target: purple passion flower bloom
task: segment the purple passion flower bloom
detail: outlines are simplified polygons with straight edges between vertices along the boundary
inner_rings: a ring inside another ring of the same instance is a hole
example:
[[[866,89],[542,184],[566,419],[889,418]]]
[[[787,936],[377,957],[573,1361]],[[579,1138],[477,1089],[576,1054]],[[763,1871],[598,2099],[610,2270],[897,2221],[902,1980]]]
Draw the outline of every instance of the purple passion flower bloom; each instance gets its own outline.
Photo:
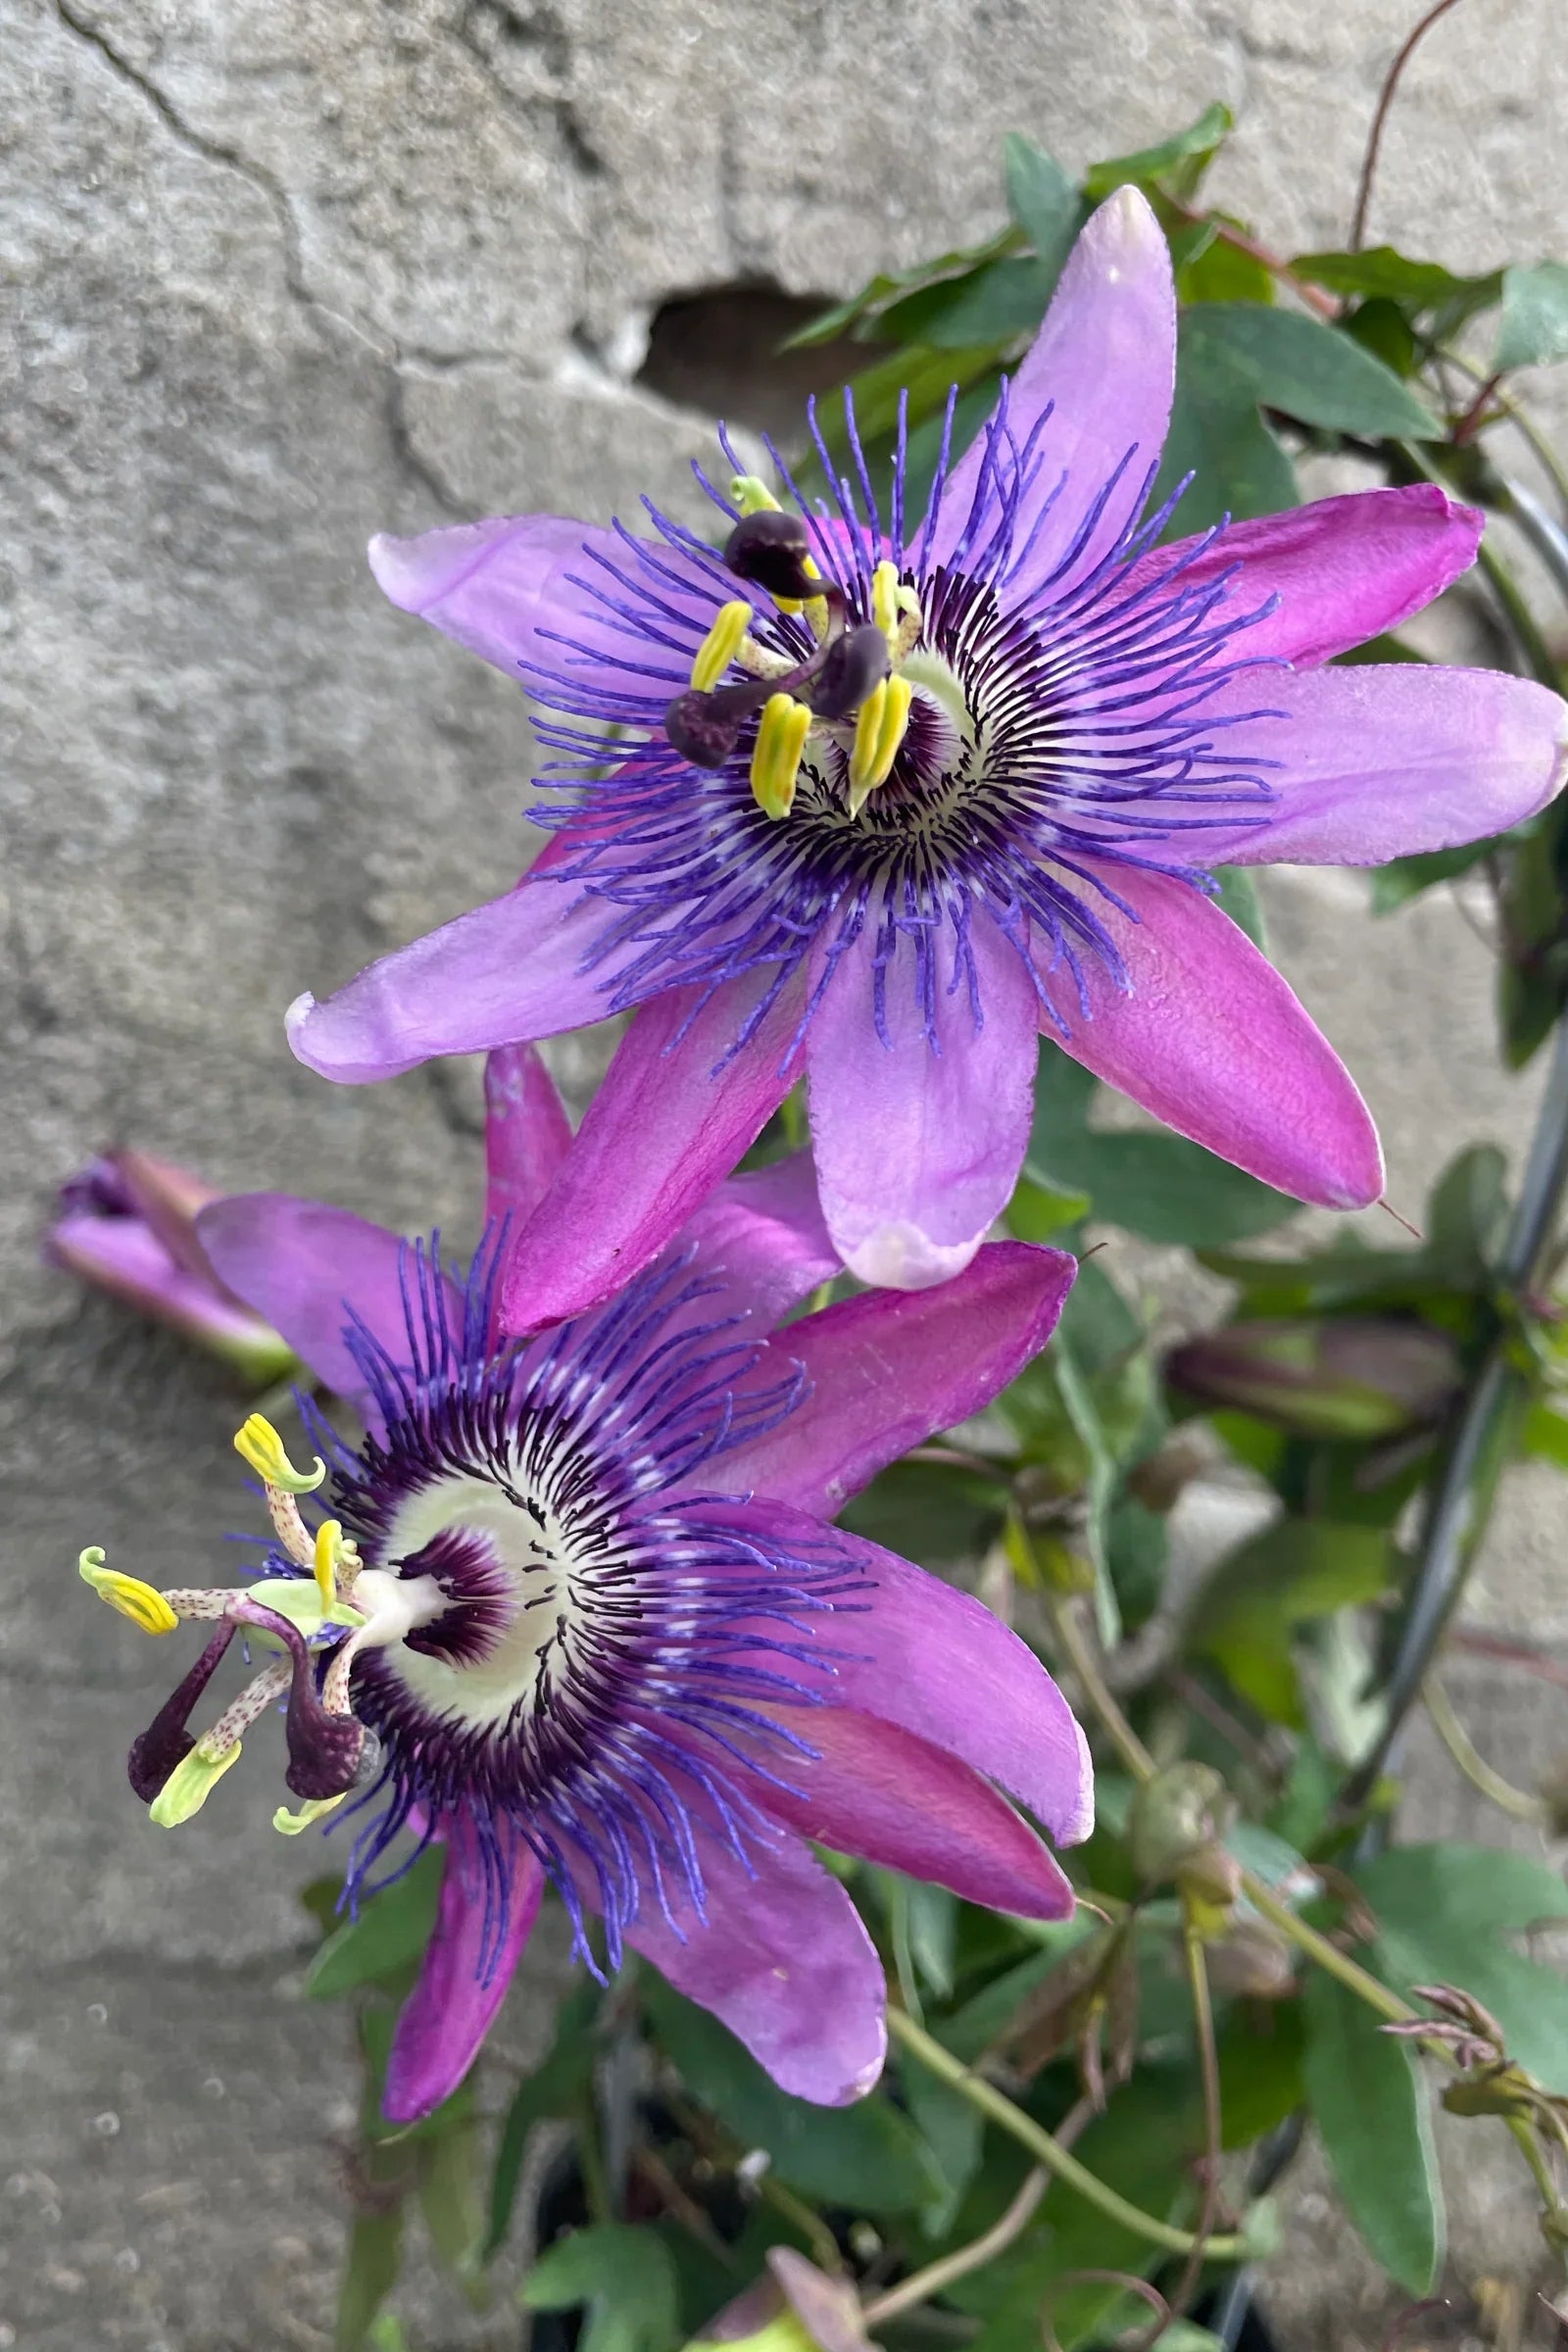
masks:
[[[822,514],[777,512],[761,483],[740,474],[722,495],[722,554],[652,509],[641,533],[532,515],[373,542],[371,564],[388,595],[526,683],[544,709],[553,844],[518,887],[290,1013],[295,1053],[325,1076],[365,1082],[442,1054],[564,1030],[639,1007],[503,1305],[517,1330],[587,1305],[656,1251],[804,1073],[822,1211],[843,1260],[867,1283],[916,1290],[966,1265],[1012,1190],[1028,1137],[1039,1032],[1175,1128],[1299,1200],[1348,1209],[1376,1200],[1384,1178],[1375,1128],[1348,1075],[1277,972],[1215,903],[1208,868],[1278,860],[1366,865],[1489,835],[1538,810],[1562,781],[1565,709],[1556,696],[1512,676],[1423,665],[1323,666],[1424,606],[1473,561],[1482,518],[1430,486],[1349,495],[1161,547],[1170,507],[1145,517],[1172,405],[1175,312],[1168,247],[1147,203],[1123,188],[1083,230],[1038,339],[967,455],[940,466],[926,514],[904,513],[902,449],[883,502],[859,457]]]
[[[609,1969],[632,1946],[723,2019],[789,2091],[827,2104],[856,2098],[877,2078],[885,2050],[883,1972],[852,1901],[806,1845],[812,1838],[1018,1915],[1064,1918],[1075,1898],[1056,1861],[1001,1790],[1020,1799],[1060,1843],[1089,1834],[1093,1789],[1084,1739],[1050,1676],[1025,1644],[976,1600],[831,1523],[846,1499],[908,1446],[981,1409],[1048,1340],[1076,1269],[1065,1254],[1011,1242],[987,1247],[952,1284],[918,1297],[866,1292],[770,1332],[838,1266],[804,1155],[722,1184],[663,1254],[603,1306],[528,1342],[500,1333],[494,1296],[508,1219],[523,1220],[560,1169],[570,1137],[558,1097],[531,1048],[493,1054],[488,1070],[488,1233],[467,1276],[348,1212],[276,1194],[226,1200],[203,1214],[201,1238],[225,1281],[281,1330],[321,1384],[358,1403],[368,1432],[357,1449],[313,1416],[318,1464],[300,1473],[260,1415],[235,1440],[265,1492],[275,1536],[259,1578],[245,1587],[162,1593],[85,1552],[83,1577],[149,1633],[200,1622],[208,1646],[130,1753],[131,1784],[163,1825],[188,1818],[238,1755],[241,1733],[285,1699],[291,1831],[342,1804],[360,1823],[347,1863],[349,1900],[373,1887],[400,1832],[446,1846],[438,1920],[419,1982],[400,2017],[388,2079],[387,2113],[416,2118],[453,2090],[475,2055],[552,1882],[588,1956],[596,1937]],[[189,1717],[236,1634],[268,1660],[199,1737]]]
[[[295,1353],[278,1333],[222,1286],[195,1231],[198,1213],[222,1196],[187,1169],[139,1152],[122,1150],[101,1154],[62,1188],[44,1246],[45,1256],[92,1288],[102,1290],[228,1362],[246,1382],[261,1390],[288,1377],[298,1369]]]

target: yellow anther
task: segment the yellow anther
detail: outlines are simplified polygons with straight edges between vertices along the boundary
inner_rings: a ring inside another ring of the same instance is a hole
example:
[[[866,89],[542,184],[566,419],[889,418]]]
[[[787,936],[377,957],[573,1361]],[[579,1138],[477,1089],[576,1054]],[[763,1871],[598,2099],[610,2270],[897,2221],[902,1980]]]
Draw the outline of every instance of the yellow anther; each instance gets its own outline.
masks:
[[[103,1548],[94,1546],[85,1549],[79,1554],[78,1573],[100,1597],[148,1635],[164,1635],[173,1630],[179,1619],[164,1595],[141,1580],[106,1568]]]
[[[317,1532],[314,1556],[314,1572],[323,1615],[331,1608],[337,1596],[337,1568],[343,1547],[340,1522],[328,1519]]]
[[[307,1800],[296,1813],[285,1807],[278,1807],[272,1818],[272,1825],[275,1831],[285,1836],[297,1836],[344,1802],[348,1791],[327,1798]]]
[[[694,690],[705,693],[711,691],[733,661],[755,615],[751,603],[735,599],[722,606],[695,657],[691,671],[691,685]]]
[[[301,1494],[318,1490],[326,1476],[326,1466],[319,1456],[316,1456],[314,1471],[308,1475],[294,1470],[275,1427],[260,1413],[253,1413],[234,1437],[235,1448],[266,1484],[289,1494]]]
[[[760,512],[779,512],[779,502],[760,476],[738,474],[732,477],[730,484],[730,498],[743,516]]]
[[[858,715],[850,770],[850,813],[857,816],[869,794],[888,779],[906,730],[913,693],[907,680],[895,674],[878,685],[862,706]]]
[[[819,644],[825,636],[828,623],[828,608],[824,598],[818,597],[803,600],[776,595],[774,601],[779,611],[786,615],[793,615],[805,611]],[[801,558],[801,568],[809,579],[821,578],[820,567],[808,553]]]
[[[753,794],[765,814],[777,819],[788,815],[793,803],[799,768],[812,718],[810,708],[784,693],[776,693],[764,704],[751,762],[750,775]]]
[[[898,625],[899,610],[899,577],[896,565],[888,560],[876,564],[872,577],[872,614],[874,621],[891,643]]]
[[[217,1781],[238,1760],[242,1745],[237,1740],[216,1755],[206,1751],[206,1742],[199,1740],[170,1777],[149,1807],[150,1819],[159,1827],[180,1826],[200,1809]]]

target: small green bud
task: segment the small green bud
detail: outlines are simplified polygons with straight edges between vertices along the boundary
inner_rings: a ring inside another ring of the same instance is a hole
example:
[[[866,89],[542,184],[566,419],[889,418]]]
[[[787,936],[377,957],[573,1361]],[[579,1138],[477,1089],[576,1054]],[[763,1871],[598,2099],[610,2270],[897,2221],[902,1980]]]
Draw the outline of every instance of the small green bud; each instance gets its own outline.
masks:
[[[1140,1787],[1133,1800],[1128,1827],[1129,1849],[1135,1870],[1150,1884],[1167,1884],[1186,1865],[1216,1844],[1227,1829],[1235,1809],[1221,1775],[1209,1765],[1188,1760],[1170,1766]],[[1212,1869],[1208,1876],[1218,1885]]]

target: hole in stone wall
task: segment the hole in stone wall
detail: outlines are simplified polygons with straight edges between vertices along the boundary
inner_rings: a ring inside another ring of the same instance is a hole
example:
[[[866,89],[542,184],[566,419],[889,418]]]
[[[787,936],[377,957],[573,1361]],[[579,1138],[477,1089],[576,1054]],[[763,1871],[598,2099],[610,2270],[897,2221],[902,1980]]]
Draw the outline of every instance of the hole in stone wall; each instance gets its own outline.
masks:
[[[879,347],[842,337],[825,344],[781,352],[784,340],[827,308],[833,296],[794,296],[772,285],[754,283],[706,288],[675,296],[662,306],[653,318],[648,352],[637,381],[667,399],[771,435],[788,451],[804,439],[804,405],[810,394],[826,392],[877,359]]]

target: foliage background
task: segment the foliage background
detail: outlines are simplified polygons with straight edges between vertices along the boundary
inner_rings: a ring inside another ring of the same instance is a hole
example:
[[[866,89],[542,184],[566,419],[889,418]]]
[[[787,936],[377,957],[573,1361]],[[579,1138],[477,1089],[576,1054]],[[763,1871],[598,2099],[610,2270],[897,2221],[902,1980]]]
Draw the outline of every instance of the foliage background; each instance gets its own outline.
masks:
[[[1158,135],[1219,95],[1242,117],[1211,192],[1297,249],[1338,240],[1377,75],[1406,24],[1402,6],[1306,25],[1296,7],[847,7],[759,21],[742,7],[538,12],[490,5],[45,8],[7,0],[9,339],[7,912],[6,1350],[9,1559],[4,1769],[17,1819],[5,1846],[6,2020],[16,2093],[0,2323],[25,2344],[211,2347],[323,2341],[337,2243],[333,2133],[350,2128],[354,2085],[335,2024],[295,2002],[306,1940],[290,1886],[311,1859],[257,1841],[262,1800],[150,1845],[114,1767],[161,1667],[60,1597],[75,1549],[89,1540],[194,1576],[211,1551],[232,1411],[200,1369],[34,1267],[33,1245],[53,1182],[109,1134],[157,1144],[228,1183],[284,1182],[394,1219],[461,1225],[473,1166],[473,1094],[462,1072],[332,1097],[283,1060],[281,1004],[485,893],[515,817],[524,736],[507,688],[383,610],[358,564],[368,530],[512,504],[602,513],[646,487],[673,497],[703,425],[635,379],[647,319],[670,298],[760,279],[818,296],[998,224],[997,134],[1025,127],[1072,165]],[[1391,1140],[1396,1200],[1414,1210],[1436,1159],[1468,1136],[1517,1137],[1535,1089],[1494,1069],[1487,957],[1441,897],[1369,930],[1359,883],[1284,879],[1271,904],[1274,951],[1364,1079]],[[1566,245],[1554,150],[1566,72],[1549,6],[1469,0],[1413,68],[1383,172],[1374,232],[1469,268]],[[1559,1631],[1545,1485],[1525,1479],[1486,1563],[1494,1620]],[[1357,2278],[1329,2211],[1301,2209],[1320,2240],[1276,2296],[1302,2345],[1346,2328]],[[1455,1686],[1517,1779],[1547,1759],[1551,1704],[1471,1668]],[[1417,1828],[1464,1828],[1468,1803],[1438,1776],[1418,1785]],[[488,2328],[416,2294],[413,2318],[439,2344]],[[1215,1302],[1157,1256],[1143,1262],[1188,1320]],[[1503,2243],[1483,2202],[1468,2240],[1480,2265]],[[509,2029],[522,2050],[543,2022],[520,1998]]]

